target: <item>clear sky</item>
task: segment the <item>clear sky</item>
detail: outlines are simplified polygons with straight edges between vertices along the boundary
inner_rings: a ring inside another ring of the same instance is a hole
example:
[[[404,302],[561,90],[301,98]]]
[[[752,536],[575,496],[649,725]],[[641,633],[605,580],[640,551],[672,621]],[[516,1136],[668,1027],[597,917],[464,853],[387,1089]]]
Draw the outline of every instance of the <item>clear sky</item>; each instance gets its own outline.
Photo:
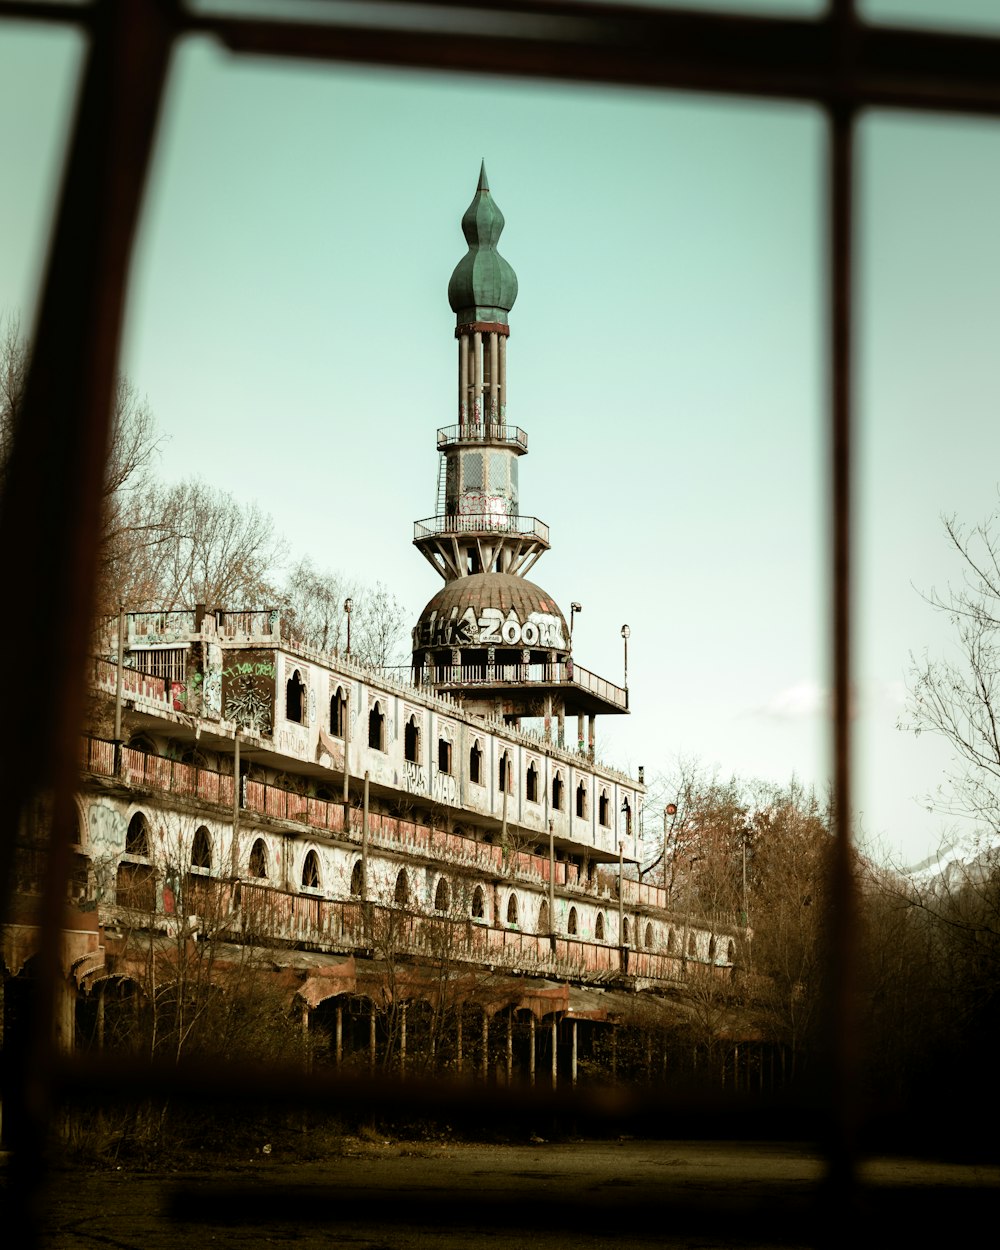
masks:
[[[169,436],[159,467],[166,480],[192,474],[269,510],[297,556],[390,586],[414,619],[440,582],[411,544],[412,522],[434,512],[435,429],[455,420],[456,356],[446,282],[465,249],[459,225],[485,156],[492,191],[508,222],[499,248],[516,269],[521,291],[511,316],[508,419],[528,430],[531,451],[521,470],[521,510],[550,524],[553,547],[531,574],[564,608],[579,600],[574,652],[580,664],[621,682],[626,621],[633,715],[598,722],[598,751],[610,763],[657,772],[682,754],[742,775],[822,784],[826,771],[826,614],[823,122],[813,109],[633,91],[514,85],[501,81],[235,60],[199,39],[178,50],[133,272],[123,364]],[[953,512],[973,522],[996,508],[1000,442],[1000,125],[878,113],[863,119],[859,147],[858,403],[861,564],[858,586],[858,810],[864,833],[911,863],[929,853],[949,826],[919,801],[941,779],[949,757],[936,742],[897,731],[910,652],[945,650],[949,629],[917,593],[956,579],[939,518]],[[80,54],[70,34],[3,25],[0,41],[0,308],[29,324]],[[886,20],[1000,21],[992,0],[872,0],[865,11]],[[770,10],[814,12],[816,5],[772,2]]]

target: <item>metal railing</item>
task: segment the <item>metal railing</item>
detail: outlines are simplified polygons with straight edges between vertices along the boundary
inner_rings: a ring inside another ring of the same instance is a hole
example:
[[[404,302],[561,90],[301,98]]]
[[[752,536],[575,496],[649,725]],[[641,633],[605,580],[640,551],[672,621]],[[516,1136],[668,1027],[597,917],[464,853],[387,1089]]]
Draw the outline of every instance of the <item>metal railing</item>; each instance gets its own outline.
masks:
[[[475,514],[446,515],[426,518],[414,523],[414,541],[440,535],[463,534],[509,534],[534,538],[547,546],[549,542],[549,527],[538,518],[494,513],[479,513]]]
[[[440,450],[447,446],[474,443],[486,443],[515,446],[527,452],[528,441],[526,432],[519,427],[502,423],[486,422],[470,423],[439,428],[437,432],[437,445]]]
[[[509,684],[573,685],[579,687],[624,710],[628,708],[628,691],[570,661],[559,661],[554,663],[442,665],[434,666],[432,681],[435,686],[457,687],[491,686]]]

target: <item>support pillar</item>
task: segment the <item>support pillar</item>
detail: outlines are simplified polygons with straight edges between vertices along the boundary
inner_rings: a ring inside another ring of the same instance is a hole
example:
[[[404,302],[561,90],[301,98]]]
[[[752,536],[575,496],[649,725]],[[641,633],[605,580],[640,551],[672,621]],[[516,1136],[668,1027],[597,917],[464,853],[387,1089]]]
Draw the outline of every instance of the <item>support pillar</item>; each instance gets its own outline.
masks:
[[[469,404],[468,336],[460,335],[458,339],[459,361],[459,423],[461,427],[468,423]]]
[[[489,1017],[486,1007],[483,1008],[482,1029],[482,1058],[481,1067],[482,1079],[485,1084],[488,1080],[489,1048]]]
[[[490,373],[490,403],[489,422],[494,423],[499,421],[498,341],[499,337],[496,332],[490,332],[489,337]]]
[[[583,713],[579,713],[577,718],[578,722],[578,741],[577,748],[579,753],[583,755],[585,748],[584,728],[585,722],[585,717]]]
[[[552,1051],[551,1062],[551,1078],[553,1091],[557,1088],[558,1072],[558,1023],[555,1014],[553,1014],[551,1025],[551,1047]]]
[[[595,756],[595,725],[596,719],[595,715],[591,714],[588,719],[588,752],[590,760],[593,761]]]
[[[565,713],[563,704],[560,700],[557,716],[558,731],[557,738],[557,745],[562,748],[565,743]]]
[[[343,1009],[342,1004],[338,1003],[336,1007],[335,1022],[335,1061],[338,1068],[342,1065],[343,1055]]]
[[[370,1008],[369,1047],[369,1069],[371,1074],[374,1074],[376,1063],[376,1014],[374,1002]]]
[[[509,1087],[512,1083],[513,1059],[513,1022],[512,1017],[513,1009],[509,1005],[507,1015],[506,1046],[506,1082]]]
[[[501,423],[505,423],[505,416],[507,399],[506,394],[506,351],[507,335],[499,335],[499,356],[498,369],[499,391],[499,419]]]
[[[571,1083],[574,1088],[577,1083],[577,1070],[578,1048],[577,1028],[578,1022],[574,1019],[571,1023]]]
[[[529,1033],[529,1082],[531,1087],[535,1086],[536,1059],[536,1023],[533,1011],[530,1016]]]
[[[483,418],[482,394],[483,388],[482,349],[482,334],[478,331],[473,334],[473,353],[474,363],[472,409],[470,415],[473,422],[477,423],[482,422]]]

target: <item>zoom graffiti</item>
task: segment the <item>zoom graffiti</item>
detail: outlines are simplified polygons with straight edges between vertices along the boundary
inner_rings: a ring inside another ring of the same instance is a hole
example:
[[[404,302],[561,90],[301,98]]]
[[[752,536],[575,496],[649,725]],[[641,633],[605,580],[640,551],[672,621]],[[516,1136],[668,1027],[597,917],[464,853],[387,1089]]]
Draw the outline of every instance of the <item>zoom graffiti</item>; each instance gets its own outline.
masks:
[[[471,606],[460,616],[456,607],[447,615],[440,615],[434,612],[413,631],[415,648],[420,647],[476,645],[565,649],[564,622],[557,613],[531,612],[523,622],[512,608],[505,615],[500,609],[489,607],[480,609],[478,613]]]

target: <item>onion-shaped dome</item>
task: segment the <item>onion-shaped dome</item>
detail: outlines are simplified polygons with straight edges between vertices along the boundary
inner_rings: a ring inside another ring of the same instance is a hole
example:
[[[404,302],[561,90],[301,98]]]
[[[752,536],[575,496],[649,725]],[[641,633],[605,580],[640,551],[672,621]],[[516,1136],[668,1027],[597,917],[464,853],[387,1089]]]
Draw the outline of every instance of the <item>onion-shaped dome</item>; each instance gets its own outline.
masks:
[[[540,587],[518,576],[495,572],[472,574],[446,583],[426,605],[413,632],[413,652],[442,647],[473,648],[494,646],[500,649],[525,648],[569,654],[569,632],[563,614],[553,599]]]
[[[481,322],[507,324],[507,316],[517,296],[518,286],[516,275],[511,265],[495,249],[505,223],[503,215],[491,196],[483,161],[475,197],[462,218],[462,227],[469,250],[453,271],[448,288],[449,302],[459,325]]]

